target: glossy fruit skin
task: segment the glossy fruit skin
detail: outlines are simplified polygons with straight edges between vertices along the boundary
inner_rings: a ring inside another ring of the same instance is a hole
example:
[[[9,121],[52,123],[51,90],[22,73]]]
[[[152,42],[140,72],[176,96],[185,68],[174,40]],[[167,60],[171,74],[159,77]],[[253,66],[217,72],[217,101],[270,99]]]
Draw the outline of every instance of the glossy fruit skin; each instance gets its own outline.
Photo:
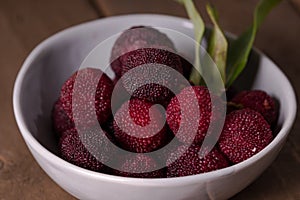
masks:
[[[153,28],[144,26],[134,26],[129,29],[124,31],[118,38],[114,44],[111,54],[111,66],[117,78],[120,78],[122,75],[122,63],[119,59],[125,54],[132,51],[142,48],[147,48],[153,46],[164,46],[169,48],[175,50],[175,48],[173,42],[163,33]]]
[[[170,155],[166,163],[167,167],[167,177],[179,177],[199,174],[201,173],[208,172],[227,167],[229,164],[227,160],[217,148],[215,147],[202,158],[199,153],[201,148],[199,145],[195,145],[189,146],[183,145],[178,147],[178,149]]]
[[[80,167],[91,170],[99,172],[106,172],[109,168],[105,165],[110,162],[115,156],[113,150],[110,145],[110,141],[109,137],[107,133],[102,131],[98,131],[95,127],[85,130],[78,131],[75,129],[71,129],[64,132],[61,137],[59,143],[59,151],[62,158],[71,163]]]
[[[176,97],[172,98],[167,108],[167,122],[170,128],[181,143],[182,142],[188,144],[192,143],[201,144],[204,139],[206,135],[213,135],[216,133],[208,133],[209,126],[214,127],[214,123],[217,123],[225,112],[222,108],[221,104],[223,103],[221,99],[217,96],[210,93],[207,87],[203,86],[191,86],[183,89]],[[195,136],[191,132],[189,124],[194,122],[199,121],[197,132]],[[195,95],[197,100],[198,106],[194,107],[195,103],[191,102]],[[182,108],[186,108],[184,109],[187,110],[186,115],[182,118]],[[178,132],[181,122],[183,125],[181,128],[182,132]],[[199,116],[194,113],[197,108],[199,111]],[[213,98],[216,105],[212,105],[211,97]],[[213,107],[216,112],[212,115]],[[180,105],[179,100],[183,103]],[[214,131],[214,128],[210,129]],[[212,119],[213,115],[215,117]]]
[[[251,157],[263,149],[272,141],[273,137],[272,132],[270,126],[261,114],[253,110],[249,109],[244,109],[240,110],[234,111],[227,115],[224,126],[223,130],[219,139],[219,145],[220,149],[232,163],[238,163],[243,161]]]
[[[98,69],[92,68],[86,68],[78,71],[73,74],[64,84],[61,89],[59,101],[60,101],[63,109],[72,122],[76,124],[76,126],[89,128],[96,124],[100,123],[101,125],[107,122],[111,115],[111,96],[113,89],[113,83],[108,76]],[[76,90],[74,85],[76,84]],[[76,98],[76,101],[73,99]]]
[[[153,151],[157,149],[166,144],[168,140],[168,136],[165,124],[164,116],[159,109],[150,107],[154,104],[138,99],[131,99],[123,104],[114,116],[115,121],[113,125],[114,129],[114,135],[117,141],[121,147],[129,151],[140,153],[144,153]],[[122,127],[126,129],[127,130],[122,130]]]
[[[122,158],[122,160],[120,170],[114,170],[114,174],[120,176],[128,177],[143,178],[164,178],[165,176],[165,169],[155,169],[157,168],[157,164],[155,160],[149,156],[142,154],[139,154],[135,155],[129,155],[125,157]]]
[[[265,92],[261,90],[251,90],[247,91],[243,91],[237,94],[231,101],[232,102],[242,107],[243,108],[249,108],[258,112],[264,116],[264,117],[270,125],[274,124],[277,118],[277,112],[275,107],[275,103],[274,99]]]

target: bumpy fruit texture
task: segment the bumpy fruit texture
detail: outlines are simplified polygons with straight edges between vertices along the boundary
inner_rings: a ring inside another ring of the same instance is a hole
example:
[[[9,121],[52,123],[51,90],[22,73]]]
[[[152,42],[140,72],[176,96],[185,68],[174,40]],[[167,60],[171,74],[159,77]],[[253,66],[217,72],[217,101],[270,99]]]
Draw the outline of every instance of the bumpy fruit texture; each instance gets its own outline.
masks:
[[[202,157],[199,155],[200,150],[200,146],[196,145],[193,145],[189,147],[185,145],[181,145],[176,151],[171,154],[166,163],[167,167],[167,177],[177,177],[193,175],[208,172],[227,167],[229,164],[227,160],[220,152],[217,148],[213,148],[206,156]]]
[[[60,137],[63,133],[64,132],[73,128],[74,127],[74,123],[68,116],[63,108],[62,103],[60,100],[57,100],[54,105],[52,112],[52,119],[53,127],[58,136]]]
[[[132,51],[125,54],[119,59],[121,63],[122,73],[122,81],[125,89],[130,93],[132,93],[132,97],[143,99],[155,103],[163,103],[171,99],[173,94],[169,88],[176,88],[180,86],[180,80],[174,77],[174,73],[162,68],[163,67],[169,67],[177,71],[182,75],[182,70],[181,57],[165,48],[156,47],[158,48],[145,48]],[[130,70],[140,66],[145,66],[144,68],[140,68],[137,70],[130,71]],[[157,83],[164,82],[167,87]],[[135,89],[136,85],[143,85],[140,87]],[[126,76],[127,71],[130,74]],[[145,83],[150,82],[152,83]]]
[[[124,88],[122,83],[121,80],[115,78],[113,81],[114,87],[111,100],[111,104],[112,114],[115,114],[117,110],[121,107],[123,103],[127,101],[130,97],[130,95],[125,88]]]
[[[133,97],[143,99],[155,103],[163,104],[169,100],[170,100],[173,95],[171,91],[168,88],[178,87],[180,83],[169,73],[165,72],[154,67],[160,65],[167,66],[178,71],[181,74],[183,70],[182,68],[181,57],[175,53],[175,48],[171,40],[166,35],[155,29],[150,27],[139,26],[137,27],[133,27],[123,32],[114,44],[111,55],[111,65],[118,79],[123,76],[130,70],[139,66],[147,65],[148,70],[140,71],[131,71],[131,74],[122,79],[123,84],[126,89]],[[166,88],[152,79],[157,76],[158,80],[162,80],[168,85]],[[139,88],[133,88],[137,85],[144,85]],[[146,80],[151,80],[150,83],[145,84]]]
[[[63,109],[72,122],[76,122],[76,126],[83,127],[90,127],[98,123],[103,124],[108,120],[111,115],[111,96],[113,89],[113,84],[109,77],[100,70],[91,68],[87,68],[76,72],[66,81],[62,87],[60,95],[60,101]],[[73,99],[76,98],[76,101]],[[74,84],[76,87],[75,89]]]
[[[147,178],[180,177],[203,173],[227,167],[231,163],[239,163],[251,157],[263,149],[272,141],[273,137],[270,125],[274,125],[277,117],[274,100],[265,92],[258,90],[242,92],[233,97],[228,105],[229,109],[222,132],[217,145],[203,157],[199,154],[204,138],[210,136],[216,140],[218,135],[214,128],[218,124],[225,113],[222,98],[210,93],[207,87],[201,86],[192,86],[186,87],[178,94],[173,94],[169,88],[181,89],[184,85],[179,76],[164,70],[157,68],[157,66],[167,66],[188,78],[192,69],[192,65],[182,57],[178,55],[172,42],[166,35],[151,27],[137,26],[123,32],[114,44],[111,54],[111,66],[116,76],[113,83],[101,70],[91,68],[83,69],[73,74],[64,84],[61,90],[60,97],[54,105],[52,112],[53,126],[59,137],[59,150],[63,159],[78,166],[94,171],[103,172],[126,177]],[[117,155],[113,148],[113,144],[132,152],[141,153],[154,152],[153,157],[143,154],[125,154]],[[166,107],[166,125],[164,113],[157,107],[153,105],[158,103]],[[112,91],[115,87],[118,97],[111,102]],[[156,169],[160,161],[167,167],[160,169]],[[191,129],[196,120],[196,136]],[[113,166],[120,166],[119,170],[108,168],[114,162]],[[117,105],[112,112],[111,103]],[[195,94],[197,106],[192,101]],[[127,96],[131,96],[131,100],[125,102]],[[161,85],[156,82],[163,82],[167,87]],[[172,139],[176,139],[174,143],[168,144]],[[116,86],[117,81],[122,81],[120,85]],[[195,115],[196,108],[200,115]],[[104,131],[99,130],[99,123]],[[152,79],[152,83],[144,83]],[[153,151],[163,148],[157,153]],[[140,66],[148,66],[141,69]],[[142,86],[136,88],[137,84]]]
[[[266,92],[259,90],[252,90],[250,91],[243,91],[237,94],[232,100],[233,103],[240,105],[244,108],[249,108],[258,112],[263,115],[270,125],[274,124],[274,121],[275,123],[277,117],[277,113],[275,107],[275,103],[273,99]]]
[[[155,107],[150,107],[154,104],[141,100],[137,99],[131,99],[131,100],[123,104],[121,108],[117,111],[115,115],[114,128],[114,135],[118,143],[125,149],[134,152],[142,153],[149,152],[159,148],[165,144],[168,140],[168,136],[165,125],[165,120],[163,115],[160,110]]]
[[[142,48],[156,46],[164,46],[174,50],[175,48],[171,40],[166,35],[155,29],[150,27],[140,26],[135,26],[123,32],[116,41],[112,49],[111,56],[111,66],[114,71],[117,78],[118,78],[122,76],[122,66],[121,68],[122,63],[119,59],[122,55],[135,50]]]
[[[165,177],[165,173],[164,169],[157,169],[157,165],[156,161],[152,158],[146,155],[140,154],[136,154],[138,155],[129,155],[125,157],[123,157],[123,161],[120,167],[120,170],[114,170],[114,174],[117,175],[126,177],[145,178],[161,178]]]
[[[167,122],[170,128],[178,139],[180,141],[187,144],[194,143],[201,144],[206,135],[213,135],[214,126],[218,122],[220,117],[223,113],[221,104],[222,102],[220,98],[214,95],[210,95],[209,91],[206,87],[202,86],[192,86],[183,89],[179,94],[172,98],[167,108]],[[194,137],[190,124],[195,122],[199,121],[196,135]],[[196,95],[198,106],[194,107],[195,103],[190,102],[195,98],[191,98]],[[198,109],[200,116],[195,114],[195,109]],[[211,97],[214,99],[215,105],[212,105]],[[182,111],[183,107],[186,112],[184,117]],[[208,133],[209,125],[212,131]],[[213,107],[216,112],[212,115]],[[181,131],[178,130],[181,125]],[[212,116],[214,116],[213,120]]]
[[[169,136],[168,141],[169,141],[166,145],[162,147],[157,151],[153,152],[151,156],[159,163],[163,163],[165,164],[167,160],[171,154],[171,153],[175,152],[178,147],[182,145],[182,143],[178,141],[178,140],[174,135],[172,132],[173,131],[168,130]]]
[[[219,141],[219,146],[221,150],[227,157],[232,163],[238,163],[243,161],[251,157],[259,152],[269,144],[273,140],[272,132],[269,125],[262,115],[254,110],[248,109],[244,109],[240,110],[234,111],[227,115],[224,126]]]
[[[63,133],[59,143],[59,148],[62,158],[71,163],[81,167],[95,171],[102,172],[107,172],[108,168],[105,164],[109,163],[115,157],[109,142],[108,135],[104,132],[98,132],[96,128],[92,128],[87,130],[82,131],[78,131],[75,129],[71,129]]]

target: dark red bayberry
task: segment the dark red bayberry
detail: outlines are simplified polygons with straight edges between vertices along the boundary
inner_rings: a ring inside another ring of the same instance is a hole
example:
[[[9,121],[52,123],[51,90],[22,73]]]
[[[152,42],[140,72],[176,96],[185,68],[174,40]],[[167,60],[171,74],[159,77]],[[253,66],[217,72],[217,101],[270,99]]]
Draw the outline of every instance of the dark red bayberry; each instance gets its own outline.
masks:
[[[135,26],[123,32],[116,41],[112,49],[111,56],[111,66],[115,73],[117,78],[121,77],[122,75],[122,63],[119,59],[122,55],[135,50],[142,48],[148,48],[154,46],[164,46],[174,50],[175,48],[171,40],[166,35],[155,29],[150,27],[140,26]]]
[[[63,133],[59,143],[59,148],[62,158],[71,163],[81,167],[95,171],[99,171],[100,172],[105,171],[109,168],[105,165],[108,163],[114,158],[114,153],[110,145],[110,141],[107,137],[108,135],[104,132],[99,132],[94,127],[90,129],[78,132],[76,129],[71,129]]]
[[[227,115],[224,126],[223,130],[219,139],[219,146],[221,150],[227,157],[230,161],[234,163],[238,163],[243,161],[251,157],[260,151],[268,145],[273,139],[272,132],[269,125],[262,115],[254,110],[248,109],[244,109],[240,110],[234,111]]]
[[[180,74],[182,74],[182,66],[180,56],[164,48],[158,48],[145,48],[132,51],[124,55],[119,59],[121,63],[122,71],[122,79],[121,79],[125,89],[132,94],[132,97],[143,99],[155,103],[163,103],[171,99],[173,94],[169,88],[176,88],[180,86],[180,81],[175,74],[171,69],[176,70]],[[140,85],[140,88],[136,88],[137,85]],[[164,86],[160,83],[165,83],[165,86]],[[141,67],[143,68],[136,68]]]
[[[146,155],[140,154],[136,154],[138,155],[129,155],[124,158],[123,156],[123,162],[122,162],[120,170],[114,170],[114,174],[121,176],[127,177],[144,178],[161,178],[165,177],[164,169],[157,169],[157,164],[155,160],[150,157]]]
[[[167,143],[166,145],[162,147],[158,150],[154,152],[153,152],[151,156],[159,163],[165,165],[165,164],[167,161],[167,160],[172,153],[176,151],[179,146],[183,145],[183,143],[179,142],[176,137],[175,139],[173,133],[168,134],[172,136],[172,137],[168,139],[172,142]]]
[[[205,156],[201,157],[199,153],[200,151],[200,146],[196,145],[189,146],[182,145],[174,152],[170,156],[167,161],[167,177],[178,177],[198,174],[215,170],[227,167],[229,164],[226,158],[220,153],[218,149],[214,148]]]
[[[115,78],[113,81],[114,85],[114,87],[111,100],[111,105],[112,113],[115,114],[117,110],[121,107],[123,103],[127,101],[130,97],[131,96],[123,86],[121,80]]]
[[[218,123],[221,115],[225,112],[222,108],[222,102],[220,98],[214,95],[210,95],[208,88],[201,86],[192,86],[183,89],[178,95],[171,100],[167,108],[167,122],[170,128],[178,139],[180,141],[187,144],[193,142],[198,144],[202,143],[203,140],[207,134],[216,134],[214,133],[207,133],[210,125],[213,127],[214,123]],[[199,123],[196,135],[194,136],[191,130],[190,124],[195,122],[199,121]],[[195,94],[198,101],[197,107],[192,107],[196,103],[191,102]],[[183,108],[187,111],[184,117],[183,115],[181,109]],[[195,109],[199,109],[200,116],[195,114]],[[217,105],[212,105],[211,98],[214,98],[214,103]],[[217,112],[212,115],[212,107]],[[181,123],[183,125],[180,132],[178,132]],[[180,100],[182,103],[180,106]],[[214,128],[210,129],[214,131]],[[214,116],[214,119],[211,117]]]
[[[61,136],[63,132],[64,132],[73,128],[74,127],[74,123],[68,116],[63,108],[62,104],[60,100],[57,100],[54,105],[52,112],[52,120],[54,129],[58,136]]]
[[[166,142],[168,137],[165,125],[165,120],[163,115],[160,110],[155,107],[150,108],[153,104],[142,100],[136,99],[132,99],[129,101],[124,103],[121,107],[116,113],[114,117],[114,125],[115,137],[118,143],[125,149],[130,151],[142,153],[146,152],[150,152],[163,146]]]
[[[113,89],[113,84],[109,77],[100,70],[91,68],[87,68],[76,72],[65,82],[61,89],[60,98],[61,104],[66,113],[71,120],[77,122],[76,126],[90,127],[96,124],[98,119],[100,124],[104,124],[108,120],[111,115],[111,96]],[[76,103],[73,105],[74,98],[76,98]],[[74,84],[76,84],[76,88],[74,91]]]
[[[236,104],[240,105],[244,108],[249,108],[258,112],[263,115],[266,120],[267,120],[269,124],[273,124],[275,121],[277,117],[277,113],[275,107],[275,103],[273,99],[266,92],[259,90],[252,90],[248,91],[243,91],[237,94],[231,101]]]

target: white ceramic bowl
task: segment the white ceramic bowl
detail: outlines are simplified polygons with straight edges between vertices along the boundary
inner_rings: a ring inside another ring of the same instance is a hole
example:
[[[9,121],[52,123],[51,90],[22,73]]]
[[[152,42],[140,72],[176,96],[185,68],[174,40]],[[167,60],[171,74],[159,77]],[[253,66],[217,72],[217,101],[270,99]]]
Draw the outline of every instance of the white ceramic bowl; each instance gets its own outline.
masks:
[[[69,193],[80,199],[139,200],[163,200],[170,199],[175,200],[220,199],[227,199],[240,191],[256,179],[273,161],[284,144],[294,121],[296,113],[296,101],[295,94],[291,85],[287,78],[271,60],[261,53],[257,52],[252,55],[252,64],[255,65],[255,75],[251,77],[251,73],[246,72],[237,82],[245,82],[239,85],[265,90],[279,101],[279,130],[277,136],[266,148],[246,161],[224,169],[202,174],[177,178],[151,179],[126,178],[103,174],[87,170],[68,163],[56,155],[55,142],[51,126],[50,114],[54,102],[58,97],[60,88],[64,81],[78,68],[85,57],[93,47],[110,36],[134,25],[148,25],[168,28],[176,30],[192,37],[193,33],[192,24],[186,19],[160,15],[126,15],[101,19],[70,28],[51,37],[36,47],[26,60],[19,73],[14,88],[13,103],[16,120],[22,135],[29,149],[39,164],[52,179]]]

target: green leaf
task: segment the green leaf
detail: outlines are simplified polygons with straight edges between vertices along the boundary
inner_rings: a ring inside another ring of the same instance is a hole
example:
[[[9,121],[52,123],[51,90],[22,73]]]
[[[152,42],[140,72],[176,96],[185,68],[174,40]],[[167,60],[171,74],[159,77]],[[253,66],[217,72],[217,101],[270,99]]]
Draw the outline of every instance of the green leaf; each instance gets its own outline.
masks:
[[[226,78],[226,64],[227,52],[228,44],[226,39],[218,23],[218,14],[216,10],[209,4],[207,4],[206,8],[209,16],[214,26],[214,27],[211,34],[208,46],[208,52],[217,66],[222,78],[222,79],[225,84]]]
[[[234,81],[244,69],[247,63],[248,58],[251,51],[251,49],[255,39],[255,36],[259,27],[265,18],[272,9],[282,1],[283,0],[261,0],[255,9],[253,23],[251,27],[235,41],[229,46],[227,62],[227,68],[229,69],[230,68],[228,75],[228,77],[226,83],[226,87],[228,88]]]
[[[192,22],[194,26],[194,33],[196,42],[195,49],[195,60],[194,67],[191,74],[190,79],[190,81],[194,83],[195,85],[199,85],[201,81],[201,77],[199,73],[199,71],[202,75],[202,71],[200,63],[200,45],[205,29],[205,25],[203,21],[192,0],[174,0],[184,5],[188,15]]]

